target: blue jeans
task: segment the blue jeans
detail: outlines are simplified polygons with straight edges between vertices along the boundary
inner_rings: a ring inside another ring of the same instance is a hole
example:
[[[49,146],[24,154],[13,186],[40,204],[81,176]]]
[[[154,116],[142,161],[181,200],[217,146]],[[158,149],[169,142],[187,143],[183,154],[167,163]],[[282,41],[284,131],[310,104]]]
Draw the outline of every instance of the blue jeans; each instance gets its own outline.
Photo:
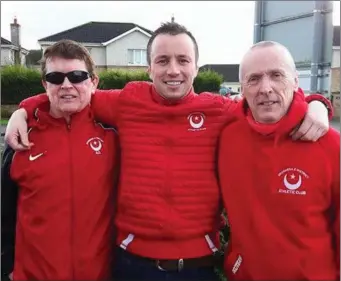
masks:
[[[214,266],[210,267],[186,268],[186,263],[184,267],[180,272],[176,271],[163,271],[159,269],[154,263],[146,259],[132,254],[118,247],[116,248],[114,259],[113,280],[116,281],[186,281],[219,281],[219,277],[215,272]]]

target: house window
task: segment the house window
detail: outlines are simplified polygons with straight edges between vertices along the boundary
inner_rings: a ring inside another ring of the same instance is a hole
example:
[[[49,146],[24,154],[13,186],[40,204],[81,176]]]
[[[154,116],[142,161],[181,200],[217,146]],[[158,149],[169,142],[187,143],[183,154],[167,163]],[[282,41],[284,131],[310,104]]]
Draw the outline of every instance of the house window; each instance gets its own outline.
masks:
[[[145,49],[128,49],[128,61],[129,65],[147,65],[147,53]]]

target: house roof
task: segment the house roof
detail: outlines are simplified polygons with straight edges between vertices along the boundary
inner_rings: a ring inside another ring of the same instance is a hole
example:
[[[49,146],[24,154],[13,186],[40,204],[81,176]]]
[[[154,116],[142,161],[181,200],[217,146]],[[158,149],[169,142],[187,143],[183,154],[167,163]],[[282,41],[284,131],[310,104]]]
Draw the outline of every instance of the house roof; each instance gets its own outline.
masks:
[[[1,38],[1,45],[4,45],[4,48],[11,48],[17,50],[19,50],[19,47],[15,45],[10,41],[2,37]],[[21,51],[26,54],[26,53],[30,52],[28,50],[22,47],[21,46]]]
[[[1,45],[13,45],[12,42],[2,37],[1,38]]]
[[[333,29],[333,46],[340,46],[340,26],[334,26]]]
[[[200,67],[199,71],[210,69],[224,76],[224,82],[238,82],[239,80],[239,64],[208,64]]]
[[[55,42],[64,39],[68,39],[73,40],[78,42],[95,43],[101,43],[106,42],[121,35],[130,30],[137,27],[151,35],[153,32],[134,23],[108,22],[89,22],[84,24],[64,31],[56,34],[39,39],[38,41],[44,41]]]

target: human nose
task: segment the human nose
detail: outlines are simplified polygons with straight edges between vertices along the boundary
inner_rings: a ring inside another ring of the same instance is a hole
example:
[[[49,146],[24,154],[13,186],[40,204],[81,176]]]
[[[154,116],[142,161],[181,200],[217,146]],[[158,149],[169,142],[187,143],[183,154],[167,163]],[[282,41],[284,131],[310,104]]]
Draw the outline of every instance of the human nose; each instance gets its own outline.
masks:
[[[65,77],[63,83],[61,84],[61,88],[65,89],[67,88],[71,88],[72,86],[72,84],[66,76]]]
[[[170,75],[175,76],[173,75],[178,75],[180,72],[177,62],[174,62],[174,61],[170,63],[168,68],[167,70],[167,74]]]
[[[262,93],[263,93],[267,94],[272,92],[272,89],[271,82],[268,76],[266,75],[264,75],[261,80],[260,87],[259,91]]]

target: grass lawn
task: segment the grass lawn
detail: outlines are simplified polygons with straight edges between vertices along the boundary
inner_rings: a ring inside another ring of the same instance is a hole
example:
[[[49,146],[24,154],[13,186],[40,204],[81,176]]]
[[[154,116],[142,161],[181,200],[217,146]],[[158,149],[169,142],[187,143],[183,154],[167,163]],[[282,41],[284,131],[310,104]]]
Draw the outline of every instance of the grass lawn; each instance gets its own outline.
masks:
[[[1,121],[0,125],[7,125],[8,121],[8,119],[1,119]]]

